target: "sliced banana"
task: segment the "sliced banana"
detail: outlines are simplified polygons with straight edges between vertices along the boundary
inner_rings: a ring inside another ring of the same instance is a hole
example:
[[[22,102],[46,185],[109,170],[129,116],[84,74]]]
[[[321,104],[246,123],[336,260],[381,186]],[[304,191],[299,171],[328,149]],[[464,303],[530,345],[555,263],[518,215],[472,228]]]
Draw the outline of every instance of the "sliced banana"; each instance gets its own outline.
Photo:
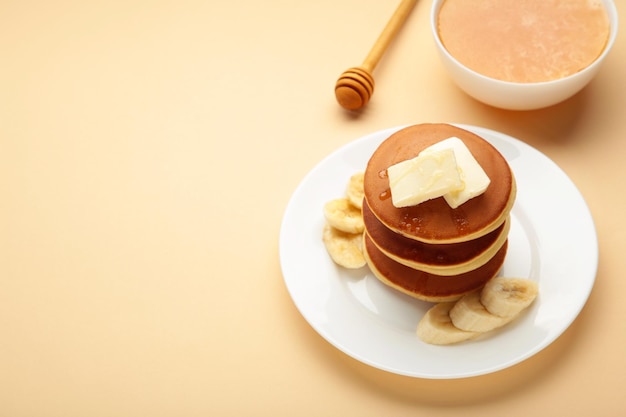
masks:
[[[474,338],[481,333],[475,332],[465,331],[458,328],[452,323],[449,313],[451,309],[455,306],[455,302],[445,302],[436,304],[427,311],[418,324],[417,329],[417,335],[423,341],[430,344],[439,345],[445,345],[457,343]]]
[[[515,316],[530,305],[538,295],[538,286],[536,282],[528,279],[518,278],[510,278],[496,277],[489,281],[482,290],[480,301],[487,311],[493,315],[503,317],[508,317]]]
[[[364,172],[360,172],[355,174],[350,177],[346,192],[346,196],[352,205],[357,208],[362,209],[362,205],[364,196]]]
[[[356,234],[364,232],[364,225],[361,210],[351,204],[348,198],[339,198],[327,202],[324,207],[324,215],[328,223],[333,227],[344,232]]]
[[[322,239],[327,251],[334,262],[341,266],[350,269],[356,269],[364,266],[366,262],[362,249],[362,234],[347,233],[337,229],[326,223],[323,230]]]
[[[454,326],[465,331],[484,332],[488,332],[502,326],[510,321],[513,317],[502,317],[494,315],[487,311],[480,301],[481,295],[481,291],[475,291],[461,297],[455,304],[450,311],[450,317]]]
[[[538,294],[538,288],[537,283],[528,279],[496,277],[489,281],[482,289],[465,295],[455,302],[437,304],[428,311],[418,325],[417,332],[419,337],[425,342],[433,344],[446,344],[459,342],[496,329],[509,323],[518,317],[520,313],[534,301]],[[464,334],[468,338],[463,338]]]

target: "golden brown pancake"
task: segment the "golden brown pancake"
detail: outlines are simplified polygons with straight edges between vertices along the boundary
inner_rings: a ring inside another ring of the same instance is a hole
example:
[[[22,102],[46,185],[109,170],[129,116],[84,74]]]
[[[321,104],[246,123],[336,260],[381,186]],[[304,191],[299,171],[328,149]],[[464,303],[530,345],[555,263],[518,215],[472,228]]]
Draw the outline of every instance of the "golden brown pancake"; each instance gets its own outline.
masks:
[[[366,233],[364,233],[364,253],[371,271],[380,281],[391,287],[415,298],[430,302],[440,302],[456,300],[465,294],[483,287],[490,279],[497,275],[502,266],[507,251],[508,243],[507,240],[494,257],[481,267],[466,273],[450,276],[440,276],[413,269],[397,262],[388,257],[376,247]]]
[[[380,222],[372,213],[367,203],[361,208],[366,231],[369,237],[380,251],[397,262],[412,268],[438,275],[457,275],[477,268],[483,265],[491,259],[503,245],[507,238],[510,224],[508,220],[492,232],[473,240],[464,242],[447,244],[430,244],[410,239],[392,231]]]
[[[513,174],[507,162],[497,149],[479,136],[466,130],[447,124],[418,124],[399,130],[384,141],[375,151],[368,162],[364,177],[364,185],[365,199],[375,216],[388,228],[411,239],[434,244],[456,243],[474,239],[489,233],[501,226],[507,218],[515,200],[516,189]],[[435,143],[456,136],[464,142],[492,182],[484,193],[468,201],[455,209],[451,208],[442,197],[433,199],[411,207],[397,208],[393,206],[386,169],[396,163],[416,157],[422,150]]]

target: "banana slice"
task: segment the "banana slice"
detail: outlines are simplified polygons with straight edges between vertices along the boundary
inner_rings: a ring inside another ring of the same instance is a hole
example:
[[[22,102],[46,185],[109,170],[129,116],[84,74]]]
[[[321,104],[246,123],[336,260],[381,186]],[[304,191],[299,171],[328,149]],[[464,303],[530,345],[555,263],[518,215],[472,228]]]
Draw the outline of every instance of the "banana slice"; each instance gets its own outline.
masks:
[[[512,321],[526,308],[534,301],[538,294],[538,285],[529,279],[496,277],[489,281],[483,288],[465,295],[455,302],[437,304],[428,311],[418,325],[417,331],[418,335],[423,341],[433,344],[448,344],[470,339],[480,334],[494,330]]]
[[[481,291],[475,291],[461,297],[450,310],[450,317],[454,326],[462,330],[478,332],[488,332],[502,326],[512,320],[514,316],[508,317],[502,317],[491,314],[481,303]]]
[[[327,202],[324,207],[324,215],[328,223],[333,227],[344,232],[356,234],[364,232],[364,225],[361,210],[351,204],[348,198],[339,198]]]
[[[362,205],[364,196],[364,172],[360,172],[353,175],[349,180],[346,192],[346,196],[352,205],[357,208],[362,209]]]
[[[417,335],[423,341],[430,344],[439,345],[445,345],[457,343],[474,338],[480,334],[477,332],[465,331],[455,327],[452,322],[449,313],[455,304],[455,302],[444,302],[436,304],[427,311],[418,324],[417,329]]]
[[[337,229],[326,223],[323,230],[322,239],[329,254],[333,261],[339,265],[349,269],[357,269],[365,265],[366,261],[362,251],[362,234],[357,234],[347,233]]]
[[[496,277],[489,281],[482,290],[480,301],[487,311],[493,315],[503,317],[508,317],[515,316],[530,305],[538,295],[538,286],[536,282],[528,279],[518,278],[510,278]]]

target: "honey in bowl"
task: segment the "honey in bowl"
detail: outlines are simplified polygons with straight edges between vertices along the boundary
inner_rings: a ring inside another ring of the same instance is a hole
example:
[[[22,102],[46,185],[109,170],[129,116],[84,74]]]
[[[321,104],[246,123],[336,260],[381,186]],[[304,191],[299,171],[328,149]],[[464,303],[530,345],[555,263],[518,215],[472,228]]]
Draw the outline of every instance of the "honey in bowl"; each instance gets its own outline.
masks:
[[[550,81],[566,77],[582,70],[595,61],[602,53],[609,39],[609,19],[602,0],[444,0],[438,15],[437,27],[441,41],[450,54],[462,64],[480,74],[500,80],[519,83],[530,83]]]

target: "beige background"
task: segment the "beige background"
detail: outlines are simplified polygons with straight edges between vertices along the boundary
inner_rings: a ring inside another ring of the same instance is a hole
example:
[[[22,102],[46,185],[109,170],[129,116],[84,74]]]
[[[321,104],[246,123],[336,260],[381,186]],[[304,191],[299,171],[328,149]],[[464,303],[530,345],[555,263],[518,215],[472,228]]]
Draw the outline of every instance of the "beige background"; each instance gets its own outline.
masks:
[[[394,9],[395,2],[376,0],[265,1],[157,0],[3,0],[0,7],[0,416],[144,416],[267,415],[444,416],[617,416],[626,413],[626,301],[626,214],[624,155],[626,151],[626,33],[623,29],[599,76],[577,96],[555,107],[533,112],[509,112],[487,107],[466,96],[453,85],[437,61],[429,29],[430,0],[419,1],[406,25],[375,71],[377,90],[366,110],[358,114],[345,113],[334,101],[333,84],[342,70],[360,63]],[[325,156],[360,136],[387,127],[418,122],[455,122],[482,126],[515,136],[544,152],[564,169],[584,195],[595,218],[600,248],[600,264],[594,291],[578,319],[556,342],[532,358],[510,369],[477,378],[447,381],[415,379],[386,373],[357,362],[329,345],[303,320],[285,289],[279,265],[278,239],[281,217],[292,192],[307,172]],[[626,22],[626,7],[619,1],[620,21]]]

